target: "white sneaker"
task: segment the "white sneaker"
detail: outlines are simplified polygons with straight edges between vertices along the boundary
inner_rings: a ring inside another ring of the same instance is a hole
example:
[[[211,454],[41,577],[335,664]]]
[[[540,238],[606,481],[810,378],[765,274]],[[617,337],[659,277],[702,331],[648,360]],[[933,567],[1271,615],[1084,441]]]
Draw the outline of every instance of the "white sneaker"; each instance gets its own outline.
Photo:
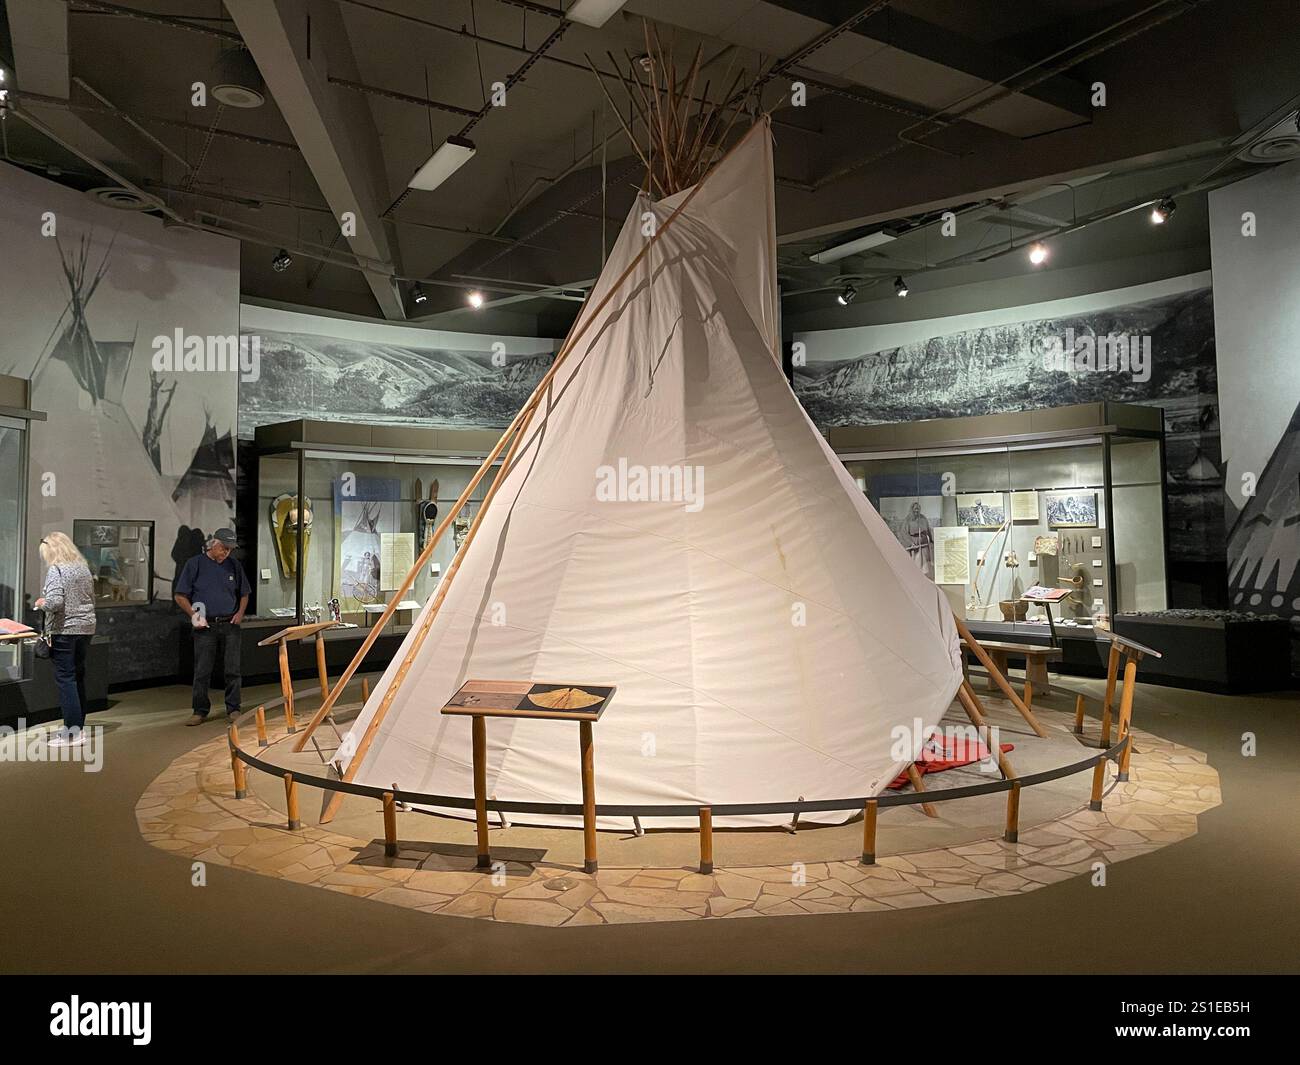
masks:
[[[71,730],[62,729],[52,735],[48,742],[50,748],[70,748],[82,746],[84,742],[84,729],[78,729]]]

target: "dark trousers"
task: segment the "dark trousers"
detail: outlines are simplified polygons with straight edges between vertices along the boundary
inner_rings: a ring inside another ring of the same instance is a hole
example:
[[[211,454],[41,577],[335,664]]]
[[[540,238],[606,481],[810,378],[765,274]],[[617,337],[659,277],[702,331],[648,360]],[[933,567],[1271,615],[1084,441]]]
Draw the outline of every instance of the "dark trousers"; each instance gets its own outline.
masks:
[[[240,629],[225,619],[210,619],[207,628],[193,630],[194,650],[194,668],[192,706],[195,713],[205,717],[210,710],[209,689],[211,677],[218,655],[221,656],[225,681],[225,705],[227,713],[238,713],[241,706]]]
[[[85,683],[86,656],[92,637],[88,635],[57,634],[52,637],[50,652],[65,728],[80,728],[84,727],[86,706]]]

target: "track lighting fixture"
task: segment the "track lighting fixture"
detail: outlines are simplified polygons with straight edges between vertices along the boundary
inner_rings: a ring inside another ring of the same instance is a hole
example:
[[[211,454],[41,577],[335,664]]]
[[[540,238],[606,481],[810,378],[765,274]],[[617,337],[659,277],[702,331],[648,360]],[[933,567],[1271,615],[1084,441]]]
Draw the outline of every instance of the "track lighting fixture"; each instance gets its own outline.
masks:
[[[479,291],[475,290],[468,293],[466,298],[468,305],[472,308],[477,309],[481,308],[484,302],[484,295]]]
[[[283,272],[289,268],[293,261],[291,256],[285,249],[281,248],[272,260],[272,267],[277,272]]]
[[[1040,265],[1047,260],[1049,253],[1047,246],[1041,242],[1036,242],[1030,246],[1028,253],[1029,261],[1035,266]]]
[[[413,284],[411,291],[411,297],[413,302],[418,305],[427,302],[427,295],[420,284],[418,282]]]
[[[846,306],[854,301],[857,294],[857,289],[850,283],[846,283],[841,289],[837,297],[837,302],[842,305]]]
[[[1171,218],[1176,209],[1176,203],[1172,198],[1166,197],[1160,200],[1153,208],[1151,214],[1150,219],[1153,224],[1163,224]]]
[[[897,276],[894,281],[894,286],[897,297],[904,298],[909,294],[909,287],[902,276]]]

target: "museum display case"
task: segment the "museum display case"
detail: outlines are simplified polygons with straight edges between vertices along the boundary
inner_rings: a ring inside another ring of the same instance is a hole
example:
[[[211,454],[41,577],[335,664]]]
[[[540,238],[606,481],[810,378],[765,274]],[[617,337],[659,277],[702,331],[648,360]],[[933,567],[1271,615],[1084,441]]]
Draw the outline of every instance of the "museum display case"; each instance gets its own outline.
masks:
[[[490,431],[429,429],[297,421],[259,427],[256,431],[257,509],[253,542],[245,542],[246,564],[254,591],[251,617],[286,625],[333,619],[339,622],[326,639],[360,638],[384,613],[441,518],[465,488],[500,435]],[[405,633],[444,573],[492,481],[491,474],[480,481],[465,508],[401,598],[386,632]]]
[[[74,519],[72,539],[86,560],[94,581],[94,593],[97,605],[147,605],[153,598],[154,521],[107,519]]]
[[[828,436],[838,455],[920,570],[942,587],[956,612],[978,633],[1092,637],[1119,612],[1161,610],[1167,605],[1162,414],[1159,408],[1097,402],[1021,413],[835,429]],[[1057,602],[1043,590],[1057,590]]]
[[[25,617],[23,594],[25,574],[29,437],[30,421],[45,419],[45,414],[28,409],[28,381],[0,374],[0,618],[32,624],[35,618]],[[0,683],[22,681],[31,675],[31,653],[29,643],[20,639],[0,640]]]

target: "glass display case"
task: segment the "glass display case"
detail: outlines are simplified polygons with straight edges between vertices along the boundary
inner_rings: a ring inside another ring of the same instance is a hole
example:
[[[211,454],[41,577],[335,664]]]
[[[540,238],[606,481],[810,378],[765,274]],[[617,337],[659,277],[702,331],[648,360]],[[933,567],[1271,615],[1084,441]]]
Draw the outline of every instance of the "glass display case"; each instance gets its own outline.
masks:
[[[442,517],[463,491],[498,438],[497,432],[431,430],[377,426],[293,422],[257,428],[257,524],[252,545],[245,536],[250,578],[255,588],[254,617],[290,624],[337,617],[341,624],[327,638],[359,637],[381,617]],[[445,572],[492,480],[493,471],[479,482],[468,503],[402,597],[386,631],[404,633]]]
[[[94,594],[98,605],[148,605],[153,599],[154,522],[112,519],[75,519],[73,523],[73,541],[86,559],[94,581]]]
[[[31,420],[44,420],[45,415],[28,409],[28,381],[0,374],[0,618],[31,624],[32,619],[24,616],[23,596],[25,573],[29,434]],[[23,681],[30,675],[31,653],[27,642],[20,640],[0,640],[0,683]]]
[[[845,465],[918,567],[943,588],[955,611],[977,632],[1068,635],[1091,638],[1116,612],[1164,609],[1167,603],[1162,418],[1157,408],[1101,402],[1015,414],[831,430],[830,439]],[[1054,603],[1024,601],[1031,589],[1060,589],[1068,595]]]

